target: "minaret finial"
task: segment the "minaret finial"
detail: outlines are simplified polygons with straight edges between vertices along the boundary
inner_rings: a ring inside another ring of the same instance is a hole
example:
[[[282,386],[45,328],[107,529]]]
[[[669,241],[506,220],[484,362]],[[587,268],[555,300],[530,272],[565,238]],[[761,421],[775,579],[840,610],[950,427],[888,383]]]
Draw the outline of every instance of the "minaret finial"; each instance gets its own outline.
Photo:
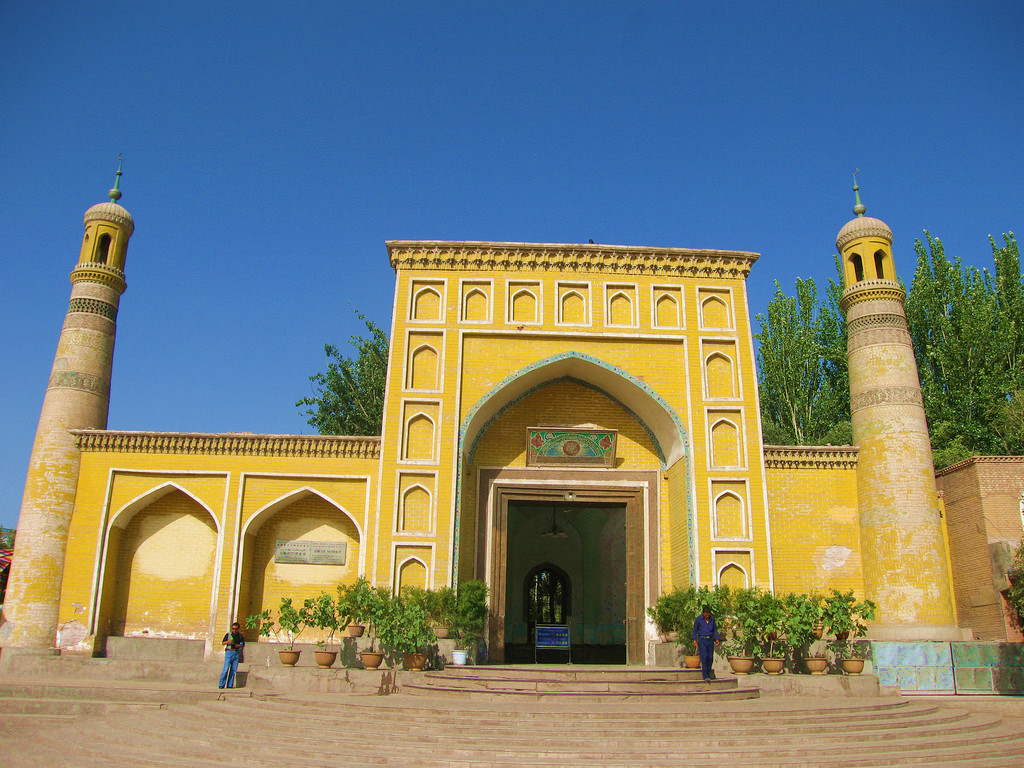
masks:
[[[118,157],[119,163],[115,178],[115,186],[108,192],[111,202],[116,202],[121,198],[122,194],[119,189],[119,183],[122,173],[123,157],[119,152]]]
[[[854,180],[853,192],[855,192],[856,202],[853,212],[859,217],[864,215],[866,211],[866,207],[862,203],[859,196],[859,187],[857,183],[857,176],[860,170],[856,168],[853,174]]]

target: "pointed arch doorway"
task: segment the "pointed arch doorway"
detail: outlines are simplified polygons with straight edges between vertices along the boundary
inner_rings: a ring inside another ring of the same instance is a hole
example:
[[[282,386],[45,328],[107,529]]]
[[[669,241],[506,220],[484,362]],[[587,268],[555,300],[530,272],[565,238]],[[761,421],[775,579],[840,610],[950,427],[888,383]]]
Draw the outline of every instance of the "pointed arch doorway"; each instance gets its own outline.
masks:
[[[656,516],[648,513],[657,507],[657,472],[603,472],[599,482],[587,482],[579,472],[545,472],[543,479],[534,472],[505,469],[481,477],[485,487],[478,531],[479,559],[491,591],[491,616],[489,624],[489,657],[500,664],[534,661],[531,629],[550,618],[569,626],[574,662],[644,664],[646,659],[644,636],[644,609],[658,568],[656,548],[647,545],[658,540]]]

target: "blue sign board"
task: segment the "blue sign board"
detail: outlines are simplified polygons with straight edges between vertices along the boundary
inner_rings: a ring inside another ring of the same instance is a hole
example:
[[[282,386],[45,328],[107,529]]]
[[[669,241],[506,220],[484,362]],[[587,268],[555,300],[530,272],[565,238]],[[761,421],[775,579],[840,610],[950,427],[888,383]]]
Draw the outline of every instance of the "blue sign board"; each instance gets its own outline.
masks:
[[[554,649],[570,650],[570,638],[569,627],[565,625],[539,625],[536,625],[536,635],[535,648]]]

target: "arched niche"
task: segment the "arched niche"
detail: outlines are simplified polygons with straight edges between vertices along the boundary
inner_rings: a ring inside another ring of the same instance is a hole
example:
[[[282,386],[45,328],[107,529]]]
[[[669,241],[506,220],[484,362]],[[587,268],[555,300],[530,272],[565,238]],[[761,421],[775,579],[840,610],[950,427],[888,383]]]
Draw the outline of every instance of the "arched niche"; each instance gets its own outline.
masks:
[[[635,324],[633,312],[633,303],[631,297],[623,292],[619,291],[611,296],[609,302],[609,324],[623,326],[631,326]]]
[[[396,587],[398,592],[407,587],[428,588],[427,567],[423,561],[416,557],[409,557],[399,564],[397,571]]]
[[[435,426],[433,419],[425,413],[419,412],[410,417],[406,424],[403,451],[403,457],[407,460],[416,460],[427,461],[434,458]]]
[[[727,329],[732,328],[732,322],[730,309],[728,304],[721,296],[715,295],[711,295],[704,299],[701,304],[701,312],[702,326],[706,328],[716,328]]]
[[[212,625],[212,604],[219,538],[217,522],[208,508],[176,484],[167,483],[135,500],[115,514],[107,531],[103,583],[100,596],[99,633],[121,636],[204,638],[217,630]]]
[[[743,499],[737,494],[731,491],[724,491],[716,496],[714,500],[715,526],[715,537],[720,539],[735,538],[743,538],[747,536],[746,514]]]
[[[587,323],[587,307],[584,298],[578,291],[572,290],[566,292],[561,296],[560,303],[560,322],[567,324],[583,325]]]
[[[487,296],[481,288],[472,288],[465,294],[463,305],[463,320],[471,322],[483,322],[488,320],[488,311],[489,305]]]
[[[707,356],[705,363],[705,376],[708,398],[733,398],[737,396],[737,388],[734,363],[730,357],[721,352],[715,352]]]
[[[412,305],[413,309],[412,320],[429,321],[436,321],[441,319],[442,298],[440,292],[432,286],[425,286],[414,293]]]
[[[521,323],[535,323],[539,322],[537,309],[538,305],[537,297],[529,290],[524,288],[517,291],[513,294],[511,301],[511,321]]]
[[[719,585],[728,586],[733,589],[745,589],[750,587],[749,577],[745,569],[737,563],[729,562],[722,566],[716,575],[716,583]]]
[[[408,379],[408,388],[418,390],[436,390],[438,386],[438,377],[439,359],[437,350],[428,345],[421,345],[411,352]]]
[[[269,608],[276,612],[282,597],[291,597],[296,605],[323,592],[333,594],[338,583],[349,583],[357,577],[363,536],[355,519],[346,510],[314,488],[306,486],[295,490],[264,506],[244,524],[242,534],[242,551],[238,603],[240,616],[253,615]],[[277,557],[279,542],[321,542],[330,544],[334,548],[344,545],[344,563],[319,561],[309,562],[287,562],[290,558]]]
[[[711,465],[717,467],[735,467],[743,465],[743,459],[739,428],[731,419],[721,418],[714,422],[711,428]]]
[[[401,532],[429,532],[432,528],[432,497],[430,491],[422,485],[417,483],[406,489],[401,495],[397,530]]]

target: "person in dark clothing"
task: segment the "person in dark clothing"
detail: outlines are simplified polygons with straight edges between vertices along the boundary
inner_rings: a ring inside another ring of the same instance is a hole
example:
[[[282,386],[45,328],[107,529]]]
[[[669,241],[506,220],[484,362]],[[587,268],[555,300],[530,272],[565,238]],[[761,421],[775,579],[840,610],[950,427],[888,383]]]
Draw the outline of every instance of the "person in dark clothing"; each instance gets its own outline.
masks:
[[[231,631],[225,634],[221,644],[225,647],[225,657],[223,670],[219,679],[218,688],[233,688],[236,673],[241,654],[245,644],[245,639],[240,630],[240,625],[236,622],[231,625]]]
[[[704,682],[710,682],[713,663],[714,646],[720,644],[720,639],[715,620],[711,613],[710,607],[705,605],[700,616],[695,619],[692,635],[692,639],[700,657]]]

